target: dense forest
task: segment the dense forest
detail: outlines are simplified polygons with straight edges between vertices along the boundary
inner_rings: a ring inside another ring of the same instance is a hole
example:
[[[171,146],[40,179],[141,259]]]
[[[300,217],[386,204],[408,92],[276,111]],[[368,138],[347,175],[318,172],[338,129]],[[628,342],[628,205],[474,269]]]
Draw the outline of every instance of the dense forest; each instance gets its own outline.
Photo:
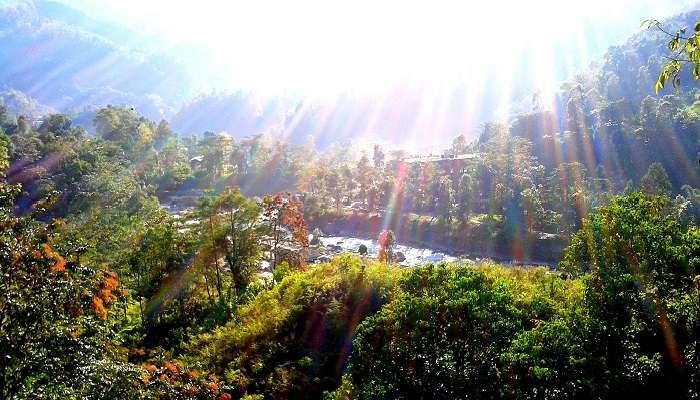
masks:
[[[692,81],[692,71],[682,71],[682,87],[655,92],[656,77],[666,64],[667,34],[647,29],[608,51],[601,62],[562,84],[553,104],[544,104],[534,95],[530,111],[483,125],[475,141],[458,132],[441,154],[415,154],[381,145],[366,148],[345,143],[325,146],[255,134],[242,139],[221,132],[176,132],[167,120],[152,121],[133,108],[109,105],[94,110],[90,130],[63,114],[47,114],[41,120],[0,107],[0,399],[363,399],[464,398],[487,399],[700,398],[700,89]],[[460,257],[458,262],[403,268],[394,247],[399,242],[438,248]],[[367,249],[323,259],[324,247],[318,238],[325,234],[344,234],[378,239],[378,257],[367,256]],[[700,20],[698,11],[665,22],[673,30]]]

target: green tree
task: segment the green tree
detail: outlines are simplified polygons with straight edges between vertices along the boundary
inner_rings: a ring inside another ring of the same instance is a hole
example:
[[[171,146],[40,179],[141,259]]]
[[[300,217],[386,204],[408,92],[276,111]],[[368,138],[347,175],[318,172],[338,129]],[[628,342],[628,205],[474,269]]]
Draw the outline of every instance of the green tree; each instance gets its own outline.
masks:
[[[560,268],[576,274],[591,270],[591,275],[586,281],[586,303],[591,321],[587,341],[591,345],[589,356],[602,361],[596,379],[600,397],[613,398],[620,396],[685,398],[696,396],[699,379],[698,362],[700,299],[697,286],[700,281],[700,231],[695,227],[684,232],[675,219],[668,215],[667,200],[661,197],[650,198],[638,193],[630,196],[614,198],[609,205],[604,207],[584,221],[583,228],[573,237],[571,246],[566,249]]]
[[[518,308],[512,294],[503,282],[490,279],[481,272],[449,266],[428,266],[408,271],[400,280],[399,290],[395,291],[391,303],[361,323],[357,331],[346,377],[351,387],[352,397],[364,399],[455,398],[498,398],[504,386],[506,374],[501,373],[498,363],[499,356],[509,345],[514,335],[527,324],[527,314]]]
[[[474,189],[474,183],[471,175],[465,173],[461,175],[456,197],[458,218],[466,220],[471,212],[475,196]]]
[[[222,134],[216,134],[209,132],[205,132],[203,138],[199,141],[198,146],[201,158],[201,166],[205,181],[211,186],[224,174],[224,163],[226,152],[232,141],[228,135]]]
[[[336,212],[340,213],[342,199],[345,193],[344,186],[345,186],[341,180],[341,176],[336,169],[333,169],[324,176],[326,186],[330,194],[330,197],[335,201]]]
[[[522,206],[523,216],[525,220],[525,223],[529,231],[543,228],[545,221],[545,212],[539,188],[535,187],[531,187],[523,190],[520,195]]]
[[[52,114],[45,118],[40,126],[39,125],[38,131],[41,135],[48,136],[50,135],[54,137],[64,137],[71,135],[79,139],[85,134],[84,128],[73,126],[72,121],[67,115],[59,114]]]
[[[3,130],[7,129],[7,126],[11,124],[12,120],[12,118],[8,111],[8,107],[4,104],[0,104],[0,128],[3,128]]]
[[[454,191],[452,187],[452,182],[448,176],[444,176],[439,179],[438,191],[435,195],[437,199],[437,211],[440,219],[448,224],[451,223],[454,212]]]
[[[214,237],[217,248],[221,250],[227,264],[231,279],[226,299],[231,302],[233,294],[239,299],[259,270],[259,263],[262,253],[262,243],[263,225],[258,222],[262,212],[261,207],[253,201],[248,199],[237,189],[229,189],[215,199],[215,208],[221,214],[219,228]]]
[[[26,115],[21,115],[17,117],[17,120],[14,132],[12,132],[13,134],[24,135],[25,135],[31,132],[32,128],[31,124],[29,120]]]
[[[658,162],[656,162],[651,164],[641,181],[641,190],[648,195],[657,196],[670,196],[672,192],[672,185],[664,167]]]
[[[114,143],[123,148],[128,153],[134,152],[139,153],[149,147],[153,141],[153,132],[155,129],[153,122],[147,120],[130,109],[108,105],[108,106],[98,110],[93,120],[96,131],[101,138]]]
[[[5,178],[5,171],[9,168],[10,162],[10,157],[9,150],[10,142],[9,138],[5,135],[4,131],[0,130],[0,179]]]
[[[466,153],[468,145],[468,143],[466,137],[462,134],[459,135],[453,139],[452,143],[451,150],[453,154],[458,155]]]
[[[158,124],[153,137],[154,141],[159,148],[163,143],[167,143],[169,139],[170,139],[175,135],[171,128],[169,123],[165,120],[161,120]]]
[[[373,165],[376,170],[380,170],[383,168],[385,160],[385,154],[380,145],[376,144],[375,144],[373,148]]]
[[[200,240],[198,261],[199,267],[203,269],[203,274],[207,288],[208,296],[212,297],[210,290],[210,281],[212,281],[216,291],[217,299],[223,299],[223,282],[219,260],[219,250],[216,243],[216,239],[219,223],[219,217],[217,214],[216,201],[210,192],[197,203],[196,215],[200,218],[199,231]],[[213,277],[211,272],[213,269]]]
[[[140,226],[137,234],[133,239],[134,243],[128,259],[131,272],[136,278],[133,292],[138,301],[143,325],[149,329],[155,328],[157,319],[162,321],[162,316],[167,313],[176,314],[177,318],[181,320],[190,319],[193,315],[187,316],[183,300],[189,293],[190,287],[186,285],[181,285],[177,287],[168,287],[173,281],[177,281],[188,268],[192,257],[195,251],[194,244],[194,238],[185,231],[181,230],[175,219],[168,215],[165,211],[159,210],[152,215]],[[144,309],[144,300],[153,306]],[[157,299],[153,299],[154,296],[161,296]]]
[[[367,204],[368,191],[370,186],[372,182],[371,171],[371,167],[367,156],[364,152],[357,164],[355,176],[359,186],[359,199],[364,203],[362,204]]]
[[[658,126],[657,111],[658,106],[656,100],[651,96],[646,96],[642,102],[640,108],[639,117],[639,121],[641,132],[646,138],[658,130]]]

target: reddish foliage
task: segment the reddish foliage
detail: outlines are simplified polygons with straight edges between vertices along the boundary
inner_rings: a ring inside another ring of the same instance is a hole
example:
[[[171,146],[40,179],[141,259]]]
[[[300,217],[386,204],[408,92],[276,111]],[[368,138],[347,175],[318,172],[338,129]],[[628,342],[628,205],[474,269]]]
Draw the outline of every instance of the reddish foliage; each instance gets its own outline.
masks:
[[[288,195],[288,201],[282,215],[282,224],[290,230],[295,241],[299,243],[303,248],[308,248],[309,244],[308,234],[308,227],[303,214],[303,205],[300,201],[293,197]]]
[[[278,193],[272,196],[266,196],[263,202],[263,214],[270,223],[273,238],[271,246],[275,254],[279,244],[282,240],[282,233],[280,228],[285,228],[291,232],[292,241],[302,247],[304,251],[309,247],[308,226],[304,218],[302,202],[289,192],[284,193]],[[301,255],[301,267],[304,263],[305,257]]]
[[[119,283],[118,280],[117,274],[114,272],[110,271],[106,273],[106,278],[103,282],[103,286],[108,289],[113,290],[117,288]]]
[[[308,237],[308,227],[303,214],[303,203],[291,194],[287,193],[278,193],[273,196],[270,196],[265,200],[263,214],[270,220],[278,220],[280,224],[290,230],[295,241],[305,248],[309,246]]]
[[[158,393],[157,398],[172,398],[173,391],[179,395],[175,398],[202,399],[216,399],[221,398],[221,395],[218,376],[213,375],[206,377],[202,377],[197,371],[191,370],[186,370],[180,365],[178,361],[171,360],[162,362],[161,366],[150,364],[142,364],[145,373],[141,378],[145,382],[163,389]]]
[[[136,349],[132,349],[131,352],[134,357],[138,357],[140,358],[145,356],[145,352],[143,349],[139,348],[134,348]]]
[[[49,243],[43,243],[42,246],[43,253],[38,250],[34,250],[33,255],[36,259],[41,259],[45,258],[54,261],[50,268],[50,271],[55,273],[58,272],[64,272],[66,268],[66,262],[64,258],[59,254],[53,251]]]
[[[391,262],[393,257],[393,248],[395,241],[394,233],[390,230],[385,230],[380,233],[378,240],[379,249],[378,256],[380,261],[384,261]]]
[[[111,271],[103,272],[104,278],[96,283],[95,293],[92,296],[92,302],[91,302],[93,310],[103,319],[107,319],[108,312],[107,307],[114,301],[118,299],[117,295],[122,293],[122,291],[118,290],[119,284],[117,273]]]
[[[105,319],[107,318],[108,312],[104,305],[103,301],[98,297],[94,297],[92,301],[92,305],[93,309],[100,318]]]
[[[178,365],[172,362],[166,362],[165,361],[164,366],[168,371],[172,373],[177,373],[178,371]]]

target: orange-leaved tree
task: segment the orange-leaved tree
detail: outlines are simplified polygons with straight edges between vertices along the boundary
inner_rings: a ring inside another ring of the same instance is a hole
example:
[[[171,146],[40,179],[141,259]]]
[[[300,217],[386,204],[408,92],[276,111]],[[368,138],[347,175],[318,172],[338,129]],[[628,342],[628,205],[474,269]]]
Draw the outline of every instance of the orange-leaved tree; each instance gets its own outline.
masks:
[[[303,206],[302,202],[289,192],[266,196],[263,200],[263,216],[268,225],[270,238],[269,237],[268,246],[270,253],[270,260],[273,270],[277,261],[277,256],[280,252],[280,247],[286,245],[299,246],[301,249],[302,257],[296,257],[303,262],[305,253],[309,246],[308,227],[303,212]]]
[[[39,223],[31,217],[14,215],[14,204],[21,191],[19,186],[0,183],[0,399],[27,397],[29,392],[41,391],[57,398],[79,398],[81,393],[87,392],[129,396],[130,384],[123,383],[137,377],[137,371],[113,359],[108,339],[110,329],[107,320],[109,307],[119,296],[117,275],[111,272],[94,270],[80,264],[76,255],[58,252],[56,243],[60,238],[63,224],[58,220],[48,224]]]
[[[378,240],[379,248],[378,256],[379,260],[389,263],[393,262],[394,258],[394,252],[395,238],[394,234],[392,230],[385,230],[380,233]]]

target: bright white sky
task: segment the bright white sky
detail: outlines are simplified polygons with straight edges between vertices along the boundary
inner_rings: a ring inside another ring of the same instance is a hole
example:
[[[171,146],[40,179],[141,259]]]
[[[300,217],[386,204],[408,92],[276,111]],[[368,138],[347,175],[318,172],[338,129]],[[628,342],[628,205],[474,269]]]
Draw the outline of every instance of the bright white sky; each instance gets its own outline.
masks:
[[[119,20],[130,20],[132,26],[160,35],[172,43],[187,42],[206,47],[214,53],[211,63],[223,67],[230,79],[225,86],[244,87],[260,90],[300,90],[317,93],[351,90],[372,91],[390,84],[405,83],[441,87],[485,76],[487,70],[503,71],[503,76],[513,76],[507,72],[520,57],[530,57],[529,66],[536,70],[543,90],[556,85],[552,81],[554,63],[592,59],[589,49],[606,47],[589,45],[596,41],[621,40],[637,29],[642,19],[663,17],[677,12],[693,2],[686,0],[588,0],[436,1],[353,0],[349,1],[319,0],[253,1],[205,0],[190,2],[172,0],[64,0],[82,8]],[[564,49],[568,57],[554,56],[554,48]]]

